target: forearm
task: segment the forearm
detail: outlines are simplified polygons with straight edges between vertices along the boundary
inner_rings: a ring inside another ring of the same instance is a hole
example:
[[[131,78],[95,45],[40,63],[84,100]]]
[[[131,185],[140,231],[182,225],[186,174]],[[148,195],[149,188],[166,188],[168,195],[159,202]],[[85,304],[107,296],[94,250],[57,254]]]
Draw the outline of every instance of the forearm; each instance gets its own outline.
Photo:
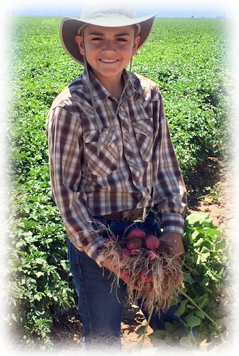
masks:
[[[158,115],[159,121],[158,133],[155,139],[156,144],[155,148],[154,165],[154,193],[153,197],[155,209],[159,214],[161,218],[161,222],[164,232],[174,232],[182,235],[184,231],[184,216],[186,212],[187,203],[186,192],[186,188],[181,174],[179,165],[171,139],[167,123],[164,112],[162,101],[159,101],[157,109],[155,109],[155,115]]]

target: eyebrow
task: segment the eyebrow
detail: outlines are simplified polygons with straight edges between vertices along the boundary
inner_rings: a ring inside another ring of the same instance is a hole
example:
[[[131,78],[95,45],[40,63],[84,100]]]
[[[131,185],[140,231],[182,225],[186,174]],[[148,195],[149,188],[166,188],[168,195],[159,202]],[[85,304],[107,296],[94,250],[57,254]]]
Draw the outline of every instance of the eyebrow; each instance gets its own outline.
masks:
[[[93,31],[94,32],[90,32],[89,35],[100,36],[104,36],[104,33]],[[121,32],[123,33],[119,33],[114,36],[116,37],[125,36],[129,36],[131,35],[127,32]]]

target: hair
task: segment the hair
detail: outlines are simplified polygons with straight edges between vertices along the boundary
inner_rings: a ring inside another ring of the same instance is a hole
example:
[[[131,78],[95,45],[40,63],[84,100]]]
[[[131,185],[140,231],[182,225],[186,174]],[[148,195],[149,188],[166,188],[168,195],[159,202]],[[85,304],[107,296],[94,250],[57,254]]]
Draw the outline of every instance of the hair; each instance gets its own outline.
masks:
[[[141,31],[141,27],[140,24],[136,24],[134,25],[130,25],[134,28],[134,32],[136,38],[140,33]],[[78,29],[78,35],[83,36],[84,28],[88,25],[86,24],[82,26]]]

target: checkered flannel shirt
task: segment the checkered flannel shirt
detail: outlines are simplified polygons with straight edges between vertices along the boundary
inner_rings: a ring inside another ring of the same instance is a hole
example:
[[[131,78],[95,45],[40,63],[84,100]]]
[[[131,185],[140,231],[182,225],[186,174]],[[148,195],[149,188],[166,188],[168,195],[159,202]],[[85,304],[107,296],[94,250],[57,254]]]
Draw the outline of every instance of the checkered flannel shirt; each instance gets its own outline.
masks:
[[[95,121],[92,104],[87,83],[87,76],[85,71],[67,87],[63,91],[53,102],[47,118],[47,132],[50,162],[50,169],[52,193],[53,199],[58,207],[68,235],[73,244],[81,251],[85,252],[100,265],[103,257],[100,252],[100,247],[105,242],[102,233],[107,227],[96,221],[95,217],[130,209],[149,207],[158,212],[161,217],[161,224],[164,232],[171,231],[183,234],[184,215],[186,208],[186,191],[170,137],[166,120],[161,96],[156,84],[150,80],[124,70],[123,75],[125,83],[129,74],[130,79],[124,93],[117,115],[115,115],[118,102],[101,84],[90,71],[90,78],[94,89],[93,93],[96,110],[101,120],[103,129],[99,153],[97,157],[97,149],[99,134]]]

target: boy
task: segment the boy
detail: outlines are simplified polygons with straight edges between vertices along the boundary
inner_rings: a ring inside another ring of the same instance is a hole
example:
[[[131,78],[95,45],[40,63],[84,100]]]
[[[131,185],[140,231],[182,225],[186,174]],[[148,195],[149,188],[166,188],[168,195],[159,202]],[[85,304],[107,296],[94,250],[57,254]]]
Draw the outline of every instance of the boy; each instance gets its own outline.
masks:
[[[122,300],[125,294],[127,281],[120,280],[118,290],[110,290],[115,269],[110,260],[104,258],[102,249],[109,228],[119,240],[124,237],[125,231],[137,227],[166,241],[173,246],[176,254],[183,255],[184,250],[182,242],[183,226],[183,217],[186,207],[186,192],[169,134],[163,108],[162,99],[157,87],[152,81],[125,70],[127,64],[146,41],[150,33],[155,15],[137,18],[129,2],[111,0],[101,2],[93,6],[91,2],[82,9],[81,19],[63,18],[60,29],[63,48],[76,62],[84,65],[84,73],[71,83],[53,102],[47,120],[47,132],[49,148],[52,191],[53,198],[58,207],[67,231],[70,266],[79,297],[78,306],[83,322],[86,345],[89,349],[102,346],[105,351],[108,347],[120,348],[120,327],[122,312]],[[153,317],[151,327],[160,328],[161,321]],[[163,234],[157,220],[155,212],[160,215]]]

